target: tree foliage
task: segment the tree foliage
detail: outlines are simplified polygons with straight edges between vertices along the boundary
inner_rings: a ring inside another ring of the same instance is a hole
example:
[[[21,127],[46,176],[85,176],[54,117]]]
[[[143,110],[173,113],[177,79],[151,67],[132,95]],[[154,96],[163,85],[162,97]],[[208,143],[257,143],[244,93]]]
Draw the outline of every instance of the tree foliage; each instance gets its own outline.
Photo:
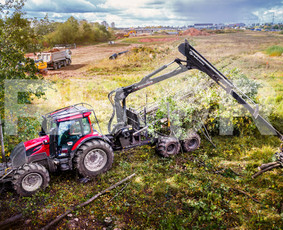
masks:
[[[22,8],[24,4],[24,1],[11,0],[6,2],[6,4],[0,4],[0,11],[3,16],[0,20],[0,116],[6,120],[12,117],[4,117],[4,110],[5,108],[5,114],[10,114],[9,109],[4,107],[4,100],[10,97],[10,93],[7,93],[13,86],[5,84],[5,80],[23,80],[38,79],[42,77],[36,74],[37,70],[35,66],[34,61],[28,58],[25,58],[25,53],[36,49],[37,37],[30,25],[29,21],[23,17],[24,15]],[[18,94],[18,101],[31,98],[32,93]],[[14,146],[11,142],[16,141],[13,137],[6,136],[5,142]],[[27,127],[24,123],[22,127]],[[40,94],[36,95],[40,97]],[[18,83],[16,83],[19,88]]]
[[[85,20],[79,21],[72,16],[65,22],[57,24],[55,29],[54,23],[50,23],[49,26],[53,28],[49,29],[50,32],[45,35],[44,40],[51,46],[55,44],[70,44],[74,43],[79,44],[91,44],[93,43],[107,41],[113,37],[113,31],[107,30],[105,26],[101,25],[98,23],[90,23]],[[38,27],[47,25],[48,19],[46,18],[43,22],[36,27]],[[42,30],[38,28],[38,32]],[[56,30],[52,31],[54,29]]]
[[[255,127],[249,114],[244,110],[242,105],[239,105],[235,99],[229,95],[212,80],[207,77],[204,73],[198,72],[192,76],[184,79],[180,82],[178,81],[171,83],[170,88],[162,89],[162,93],[161,99],[156,101],[153,107],[158,108],[154,115],[148,117],[149,127],[151,133],[161,133],[165,135],[169,135],[169,131],[167,127],[168,117],[169,116],[171,123],[170,135],[174,135],[181,139],[187,136],[188,132],[199,130],[202,124],[205,124],[209,131],[214,134],[218,134],[220,130],[225,133],[229,132],[231,128],[238,133],[254,131]],[[257,101],[258,91],[261,85],[255,81],[250,79],[236,68],[229,71],[225,71],[225,74],[228,78],[233,80],[233,84],[239,88],[243,93],[254,101]],[[264,111],[261,107],[261,112],[267,113],[270,111]]]
[[[5,17],[1,19],[0,24],[0,99],[0,110],[3,115],[4,81],[8,79],[37,79],[40,77],[35,73],[37,72],[33,60],[24,58],[25,53],[35,48],[35,43],[33,42],[36,38],[34,31],[30,28],[30,23],[27,19],[23,18],[23,14],[21,10],[23,5],[22,1],[10,1],[4,5],[0,5],[2,14],[5,10]],[[9,9],[13,9],[13,11],[9,12]]]

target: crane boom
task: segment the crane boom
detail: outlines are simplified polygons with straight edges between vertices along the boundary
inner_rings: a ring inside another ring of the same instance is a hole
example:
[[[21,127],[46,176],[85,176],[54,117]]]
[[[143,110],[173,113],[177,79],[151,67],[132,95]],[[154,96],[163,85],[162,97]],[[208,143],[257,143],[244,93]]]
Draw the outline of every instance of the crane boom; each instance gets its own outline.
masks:
[[[255,121],[264,126],[269,133],[269,134],[276,135],[283,141],[283,135],[277,130],[265,119],[259,114],[259,109],[258,105],[238,88],[225,76],[218,70],[197,51],[189,44],[186,39],[185,43],[180,44],[178,48],[180,52],[186,57],[186,60],[176,59],[168,64],[163,66],[146,76],[139,82],[133,84],[129,86],[116,89],[109,93],[108,97],[113,106],[113,113],[108,125],[109,133],[114,133],[118,130],[126,125],[126,97],[130,94],[134,92],[167,79],[192,69],[197,69],[205,73],[212,79],[230,95],[240,104],[250,112]],[[159,73],[165,69],[173,63],[177,63],[179,65],[178,68],[168,73],[156,77],[152,77]],[[117,123],[111,131],[111,125],[116,112],[117,119]],[[112,96],[115,92],[114,100],[113,102]]]

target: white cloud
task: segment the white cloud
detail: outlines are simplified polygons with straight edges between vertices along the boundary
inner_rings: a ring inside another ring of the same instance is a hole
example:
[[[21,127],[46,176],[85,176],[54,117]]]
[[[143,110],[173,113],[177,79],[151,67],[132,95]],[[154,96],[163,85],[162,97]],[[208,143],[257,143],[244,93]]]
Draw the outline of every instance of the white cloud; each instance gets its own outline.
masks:
[[[96,21],[100,22],[105,20],[109,23],[114,22],[118,26],[165,25],[185,25],[195,23],[201,23],[210,22],[214,23],[229,22],[247,22],[249,21],[256,22],[260,16],[262,23],[265,19],[270,21],[270,13],[273,9],[277,21],[282,20],[282,10],[283,12],[282,0],[228,0],[147,0],[135,0],[131,1],[127,0],[66,0],[62,1],[56,0],[27,0],[25,8],[29,16],[42,14],[43,16],[47,11],[50,18],[54,17],[55,20],[66,20],[69,16],[74,16],[79,19],[86,19],[89,21]],[[261,16],[266,12],[265,17]]]

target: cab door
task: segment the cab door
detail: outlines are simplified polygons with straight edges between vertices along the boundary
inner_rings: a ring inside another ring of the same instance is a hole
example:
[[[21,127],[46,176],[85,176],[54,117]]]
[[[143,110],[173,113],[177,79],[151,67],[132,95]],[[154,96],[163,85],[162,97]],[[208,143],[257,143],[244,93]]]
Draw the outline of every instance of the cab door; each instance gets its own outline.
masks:
[[[75,119],[77,120],[72,120],[64,121],[60,122],[58,128],[58,148],[60,148],[62,153],[70,153],[70,151],[73,146],[82,136],[83,135],[82,130],[81,119]]]

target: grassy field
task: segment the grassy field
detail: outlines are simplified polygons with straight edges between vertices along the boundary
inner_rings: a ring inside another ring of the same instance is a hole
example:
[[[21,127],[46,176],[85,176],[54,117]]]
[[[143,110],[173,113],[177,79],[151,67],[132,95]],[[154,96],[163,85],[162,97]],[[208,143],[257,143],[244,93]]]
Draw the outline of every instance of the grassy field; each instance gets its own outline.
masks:
[[[280,142],[276,137],[262,136],[257,132],[231,136],[213,136],[213,140],[217,147],[215,149],[203,136],[201,147],[193,153],[182,153],[172,158],[162,158],[156,155],[154,148],[147,146],[123,152],[116,152],[113,166],[111,170],[86,184],[79,183],[76,172],[66,172],[51,175],[50,187],[29,198],[18,197],[12,189],[6,189],[2,192],[0,200],[0,221],[20,212],[25,215],[25,220],[14,225],[12,229],[39,229],[70,207],[85,201],[92,196],[127,176],[135,172],[136,176],[128,183],[102,196],[86,207],[74,212],[58,224],[54,229],[129,229],[283,229],[283,184],[282,169],[277,169],[266,173],[255,179],[250,178],[257,170],[257,166],[272,161]],[[269,118],[278,129],[283,133],[283,56],[268,55],[268,48],[274,46],[283,46],[283,35],[263,32],[242,32],[193,37],[174,37],[174,40],[146,42],[141,42],[140,38],[125,39],[123,43],[137,44],[128,53],[111,62],[107,57],[94,64],[91,63],[84,67],[85,75],[79,78],[53,75],[45,78],[54,81],[54,89],[49,89],[46,93],[47,100],[33,102],[42,110],[50,110],[70,104],[83,101],[93,105],[104,132],[111,113],[111,107],[106,96],[111,90],[134,83],[155,69],[181,56],[177,50],[178,45],[187,38],[199,52],[218,68],[227,70],[237,68],[250,78],[258,81],[263,85],[258,98],[263,104],[271,106],[272,112]],[[177,81],[174,79],[152,86],[132,95],[129,99],[129,104],[135,107],[145,106],[145,94],[147,94],[149,102],[161,95],[163,90],[169,88],[170,93],[176,92],[169,87]],[[113,222],[108,227],[104,220],[109,216]],[[194,74],[189,73],[182,76],[189,78]],[[152,38],[165,39],[164,35]]]

